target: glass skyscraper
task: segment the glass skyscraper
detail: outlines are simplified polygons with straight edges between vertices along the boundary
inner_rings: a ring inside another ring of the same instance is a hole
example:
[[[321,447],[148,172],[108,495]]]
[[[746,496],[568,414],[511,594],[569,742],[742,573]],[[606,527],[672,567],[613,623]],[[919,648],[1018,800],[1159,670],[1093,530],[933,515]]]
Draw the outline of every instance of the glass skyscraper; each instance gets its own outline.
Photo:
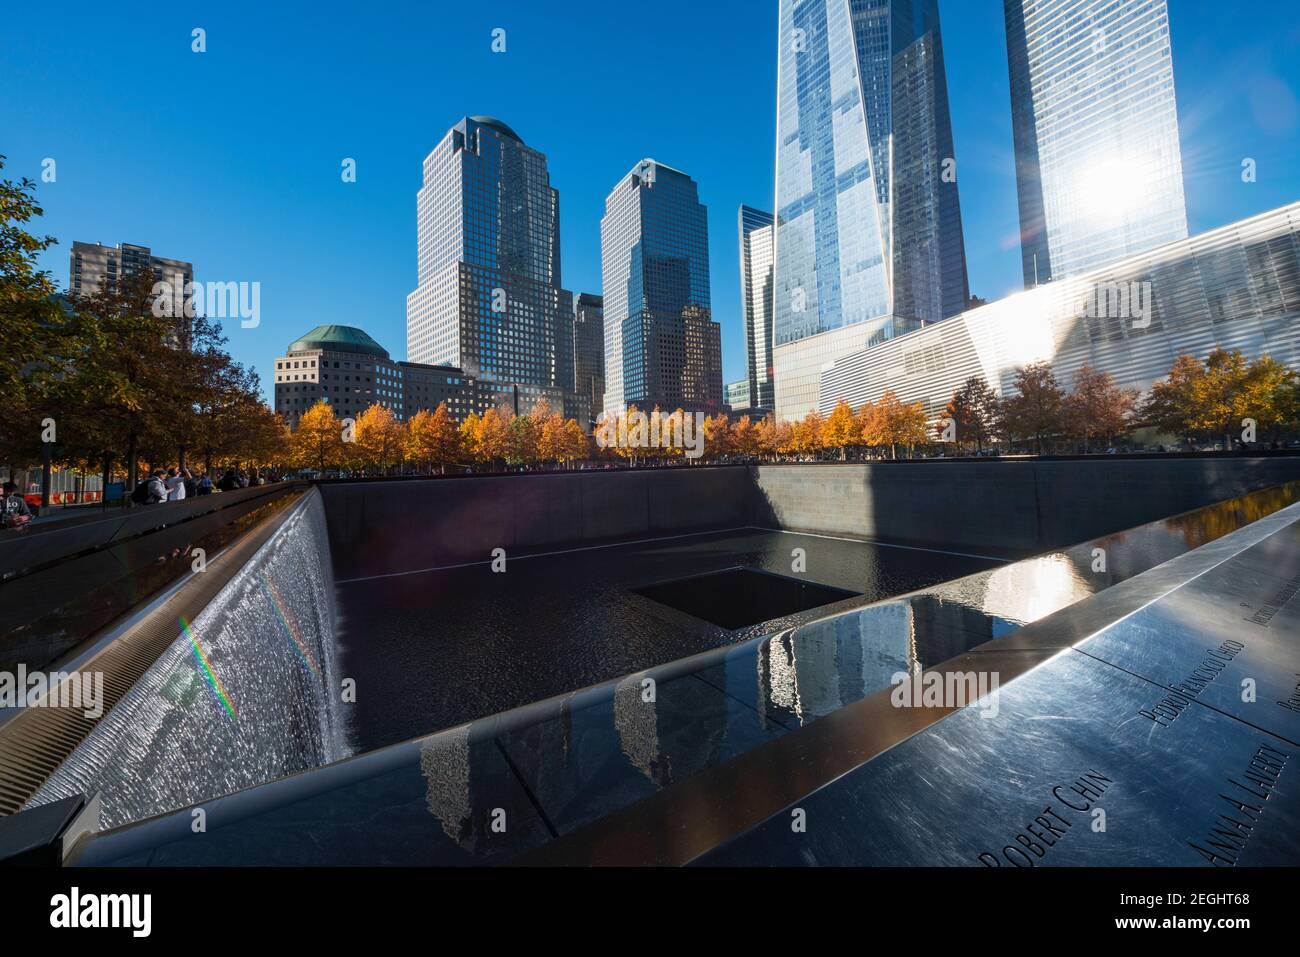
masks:
[[[1188,236],[1166,0],[1004,0],[1010,74],[1024,279],[1026,287],[1074,275]]]
[[[558,193],[550,184],[545,155],[529,147],[504,123],[491,117],[467,117],[454,125],[424,161],[423,184],[418,195],[418,286],[407,299],[407,352],[411,362],[455,366],[481,381],[572,390],[572,357],[564,347],[564,323],[571,320],[572,300],[560,287]]]
[[[738,219],[740,242],[741,290],[747,361],[746,405],[770,411],[774,409],[773,370],[773,247],[774,219],[772,214],[743,205],[739,208]],[[734,405],[729,395],[727,402]]]
[[[665,410],[717,411],[722,403],[720,329],[711,317],[706,207],[699,202],[696,183],[686,174],[648,158],[637,164],[608,195],[601,225],[603,302],[606,352],[604,411],[616,415],[632,403],[648,413],[656,405]]]
[[[778,414],[794,417],[816,407],[816,369],[845,350],[892,333],[891,316],[907,324],[939,321],[964,310],[969,295],[937,0],[781,0],[778,63],[776,222],[773,307]],[[873,322],[880,329],[862,329],[792,351],[781,347]]]

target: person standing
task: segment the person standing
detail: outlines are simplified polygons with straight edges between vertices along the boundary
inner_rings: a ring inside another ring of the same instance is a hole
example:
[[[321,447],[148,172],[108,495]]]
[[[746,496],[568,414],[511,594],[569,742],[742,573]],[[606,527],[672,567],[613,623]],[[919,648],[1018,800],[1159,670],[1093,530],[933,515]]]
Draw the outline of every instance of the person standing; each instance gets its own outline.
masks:
[[[5,528],[18,529],[27,526],[32,520],[31,512],[24,498],[18,494],[16,482],[8,481],[3,484],[3,500],[0,504],[0,520]]]
[[[186,492],[183,475],[179,473],[177,469],[172,468],[167,471],[165,485],[167,491],[166,500],[170,502],[183,500],[186,496]]]
[[[167,501],[168,494],[165,482],[166,472],[160,468],[154,470],[148,482],[148,494],[146,500],[146,504],[157,504]]]

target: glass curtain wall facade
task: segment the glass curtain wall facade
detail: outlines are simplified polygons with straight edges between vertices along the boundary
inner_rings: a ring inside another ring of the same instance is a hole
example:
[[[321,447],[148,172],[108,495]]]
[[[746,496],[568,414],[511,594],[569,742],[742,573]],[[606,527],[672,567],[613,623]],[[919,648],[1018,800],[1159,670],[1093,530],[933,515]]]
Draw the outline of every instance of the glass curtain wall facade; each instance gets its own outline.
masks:
[[[1026,287],[1074,275],[1188,236],[1168,16],[1165,0],[1004,0],[1022,243],[1022,265]]]
[[[776,228],[774,290],[774,335],[777,346],[889,313],[891,303],[887,257],[888,234],[875,177],[850,6],[846,0],[781,0],[779,34],[776,181]]]
[[[589,417],[599,413],[603,405],[605,389],[605,344],[602,296],[580,293],[575,303],[573,323],[574,345],[575,392],[586,401]],[[584,427],[590,427],[590,421],[583,421]]]
[[[788,342],[890,313],[934,323],[963,310],[969,295],[937,0],[782,0],[780,7],[777,156],[776,342]]]
[[[773,289],[773,247],[774,219],[772,214],[742,205],[738,214],[739,226],[742,306],[747,358],[747,388],[745,394],[745,405],[770,410],[775,407],[772,309]],[[728,404],[737,405],[728,395]]]
[[[560,284],[558,193],[550,184],[545,155],[527,146],[504,122],[488,117],[466,117],[454,126],[425,160],[423,184],[418,196],[418,285],[407,301],[407,351],[412,362],[455,366],[483,381],[560,388],[572,375],[571,358],[559,344],[566,305],[571,316],[571,300],[566,302]]]
[[[830,360],[864,336],[834,333],[891,316],[906,325],[938,322],[965,309],[969,296],[958,188],[937,0],[784,0],[780,3],[774,292],[775,407],[782,418],[799,417],[816,405],[816,384],[805,367]],[[783,349],[829,333],[825,343]],[[893,327],[886,323],[879,331],[887,337]]]
[[[648,158],[637,164],[608,195],[601,227],[606,370],[605,413],[616,415],[632,403],[647,411],[653,408],[716,411],[722,407],[720,328],[711,318],[706,208],[699,202],[696,182],[683,173]]]

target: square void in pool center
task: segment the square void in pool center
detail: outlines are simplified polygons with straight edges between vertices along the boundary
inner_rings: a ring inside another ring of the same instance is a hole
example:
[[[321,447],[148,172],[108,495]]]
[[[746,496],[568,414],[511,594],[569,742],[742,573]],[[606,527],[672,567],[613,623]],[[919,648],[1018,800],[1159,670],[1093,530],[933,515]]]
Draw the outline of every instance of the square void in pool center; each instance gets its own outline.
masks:
[[[734,630],[859,596],[860,593],[746,567],[737,567],[654,584],[634,590],[637,594],[729,630]]]

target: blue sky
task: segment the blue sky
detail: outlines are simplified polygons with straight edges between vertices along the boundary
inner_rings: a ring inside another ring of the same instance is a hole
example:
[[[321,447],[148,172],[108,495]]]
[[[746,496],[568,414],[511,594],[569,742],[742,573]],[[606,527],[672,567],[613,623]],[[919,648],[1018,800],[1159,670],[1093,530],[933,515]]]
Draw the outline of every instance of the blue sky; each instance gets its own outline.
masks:
[[[423,158],[454,121],[466,114],[497,115],[548,156],[552,182],[561,192],[563,284],[579,292],[600,290],[599,223],[607,190],[642,157],[650,156],[691,173],[709,210],[713,310],[723,329],[725,379],[743,376],[736,226],[738,204],[772,208],[777,0],[657,0],[652,4],[595,2],[333,2],[110,4],[66,1],[58,4],[7,4],[0,39],[0,151],[9,157],[3,176],[39,178],[44,157],[57,161],[57,182],[39,184],[44,230],[61,240],[42,262],[65,285],[71,240],[149,244],[160,255],[192,260],[198,280],[261,282],[261,325],[255,329],[227,328],[232,353],[267,378],[271,362],[292,339],[319,323],[363,326],[398,358],[405,358],[405,298],[416,282],[415,201]],[[1300,15],[1293,0],[1256,0],[1246,8],[1216,0],[1171,0],[1170,9],[1189,221],[1194,233],[1300,199]],[[1002,4],[996,0],[940,0],[971,292],[996,299],[1021,285]],[[1242,157],[1258,161],[1258,182],[1241,183]],[[341,182],[342,158],[357,159],[357,183]],[[191,52],[191,29],[206,29],[207,53]],[[491,52],[492,30],[506,29],[506,53]]]

